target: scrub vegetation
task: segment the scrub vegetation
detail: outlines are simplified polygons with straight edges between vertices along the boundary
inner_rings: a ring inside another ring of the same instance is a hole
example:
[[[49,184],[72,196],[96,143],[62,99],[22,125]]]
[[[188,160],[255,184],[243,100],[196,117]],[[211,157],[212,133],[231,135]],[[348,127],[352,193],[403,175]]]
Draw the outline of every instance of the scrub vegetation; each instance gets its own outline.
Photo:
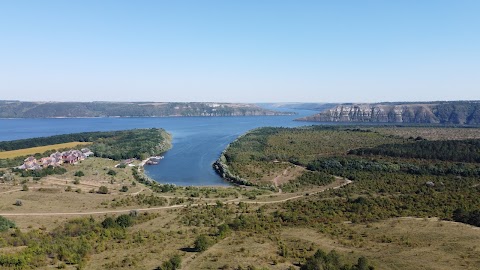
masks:
[[[99,158],[87,159],[67,170],[64,174],[35,180],[5,171],[0,174],[6,187],[1,187],[2,203],[0,213],[4,213],[0,235],[0,267],[8,269],[57,268],[84,269],[351,269],[480,269],[480,231],[478,225],[480,206],[480,164],[474,160],[463,160],[442,151],[454,151],[447,145],[476,142],[469,132],[451,130],[451,136],[427,140],[440,131],[435,128],[420,128],[417,136],[413,128],[394,134],[391,127],[307,127],[303,128],[266,128],[253,130],[231,144],[221,158],[221,165],[251,186],[221,187],[180,187],[152,182],[139,167],[114,168],[115,161]],[[22,216],[22,214],[34,212],[61,212],[51,216]],[[60,214],[75,211],[87,213],[81,217]],[[65,190],[66,185],[82,189],[79,193]],[[96,193],[102,185],[109,189],[106,194]],[[65,185],[62,189],[55,189],[50,183]],[[23,202],[22,206],[13,206],[17,199]],[[30,187],[25,191],[21,191],[23,183]],[[394,155],[382,149],[396,150]],[[55,197],[57,204],[47,203]],[[465,129],[477,133],[477,129]]]

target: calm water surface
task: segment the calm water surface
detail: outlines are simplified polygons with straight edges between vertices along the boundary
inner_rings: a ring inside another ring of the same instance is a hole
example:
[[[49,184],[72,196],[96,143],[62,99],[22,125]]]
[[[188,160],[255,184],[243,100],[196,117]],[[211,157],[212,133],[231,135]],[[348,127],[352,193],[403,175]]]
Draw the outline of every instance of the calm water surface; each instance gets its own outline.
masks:
[[[146,174],[160,183],[171,183],[182,186],[193,185],[199,186],[212,185],[229,185],[215,173],[211,166],[226,146],[240,135],[251,129],[264,126],[273,126],[292,127],[313,124],[305,122],[296,122],[292,120],[302,116],[314,114],[314,111],[290,110],[299,113],[294,116],[267,116],[245,117],[177,117],[155,118],[97,118],[75,119],[0,119],[0,141],[20,139],[89,131],[106,131],[139,128],[150,128],[154,127],[163,128],[173,135],[173,148],[165,153],[165,157],[158,165],[146,166]]]

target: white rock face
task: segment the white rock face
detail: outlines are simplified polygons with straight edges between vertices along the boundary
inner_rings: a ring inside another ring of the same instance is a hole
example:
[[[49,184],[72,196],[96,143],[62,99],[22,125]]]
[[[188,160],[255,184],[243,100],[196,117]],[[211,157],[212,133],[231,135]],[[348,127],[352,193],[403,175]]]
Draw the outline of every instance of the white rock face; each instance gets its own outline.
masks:
[[[422,104],[396,105],[357,104],[351,105],[340,105],[316,115],[305,119],[306,120],[333,122],[367,122],[404,123],[439,123],[438,118],[433,114],[431,106]]]

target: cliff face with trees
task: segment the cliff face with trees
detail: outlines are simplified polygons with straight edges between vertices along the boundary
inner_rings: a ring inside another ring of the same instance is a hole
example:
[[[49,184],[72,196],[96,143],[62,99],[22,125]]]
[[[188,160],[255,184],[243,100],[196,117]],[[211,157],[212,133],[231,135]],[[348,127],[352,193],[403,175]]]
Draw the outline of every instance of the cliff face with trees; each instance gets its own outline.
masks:
[[[78,117],[155,117],[178,116],[252,116],[275,115],[284,115],[289,113],[267,110],[252,104],[225,103],[183,102],[33,102],[11,101],[0,101],[0,118],[52,118],[69,117],[73,118]]]
[[[480,101],[453,101],[449,102],[404,103],[385,103],[363,104],[341,104],[312,116],[297,119],[301,121],[338,122],[369,122],[392,123],[411,123],[444,124],[471,125],[476,125],[480,124]]]

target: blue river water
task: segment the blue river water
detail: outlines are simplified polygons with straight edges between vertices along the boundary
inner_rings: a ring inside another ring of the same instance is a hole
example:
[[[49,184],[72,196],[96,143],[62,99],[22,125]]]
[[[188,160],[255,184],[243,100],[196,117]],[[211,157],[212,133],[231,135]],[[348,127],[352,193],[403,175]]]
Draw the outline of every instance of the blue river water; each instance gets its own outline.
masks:
[[[176,117],[154,118],[76,118],[54,119],[0,119],[0,141],[12,140],[89,131],[106,131],[139,128],[163,128],[173,136],[173,148],[164,154],[165,158],[157,165],[146,166],[146,174],[160,183],[171,183],[182,186],[192,185],[196,186],[229,185],[212,170],[212,163],[216,160],[227,145],[239,136],[252,129],[265,126],[280,127],[291,127],[315,124],[313,123],[293,121],[297,117],[315,114],[315,111],[294,110],[288,109],[298,114],[291,116],[263,116],[241,117]]]

